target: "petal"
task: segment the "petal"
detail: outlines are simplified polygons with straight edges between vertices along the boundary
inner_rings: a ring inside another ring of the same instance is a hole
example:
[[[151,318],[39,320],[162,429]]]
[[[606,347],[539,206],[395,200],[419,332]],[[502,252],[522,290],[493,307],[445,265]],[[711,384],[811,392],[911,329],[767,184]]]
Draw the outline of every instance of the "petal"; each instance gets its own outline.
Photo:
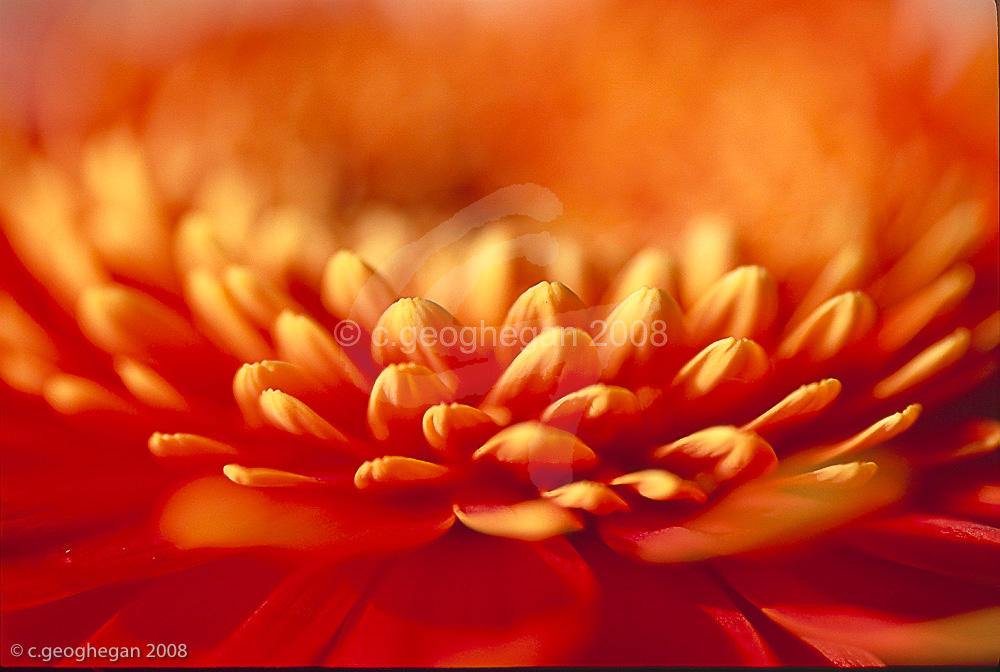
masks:
[[[562,539],[532,544],[456,532],[394,561],[373,586],[353,623],[346,623],[324,665],[377,666],[532,665],[560,663],[588,634],[594,586],[590,572],[574,549]]]
[[[586,556],[601,587],[598,630],[578,652],[574,663],[589,666],[607,666],[616,667],[678,665],[714,666],[723,665],[774,665],[783,662],[815,664],[818,660],[801,657],[783,661],[741,610],[700,567],[694,565],[652,566],[597,548],[587,550]]]
[[[256,610],[222,643],[211,651],[202,662],[212,666],[228,666],[239,665],[260,667],[317,664],[342,625],[363,598],[377,566],[363,565],[346,571],[328,563],[306,565],[287,574],[262,601]]]
[[[968,521],[917,514],[909,515],[877,522],[847,531],[844,537],[847,542],[878,556],[913,567],[984,583],[995,588],[1000,587],[1000,578],[996,569],[1000,566],[1000,529]]]
[[[353,491],[341,491],[335,488],[249,488],[238,485],[221,476],[198,479],[183,486],[172,494],[160,515],[160,531],[166,539],[181,549],[271,547],[319,551],[335,557],[347,557],[364,553],[396,550],[423,543],[444,533],[455,520],[449,508],[428,502],[426,506],[395,509],[383,506]]]
[[[883,468],[875,476],[859,487],[847,490],[834,479],[814,479],[792,482],[781,479],[759,479],[731,491],[716,504],[682,523],[656,529],[631,529],[627,516],[616,522],[600,521],[602,534],[612,546],[648,562],[666,563],[695,561],[719,555],[728,555],[800,540],[847,522],[897,499],[902,491],[902,478],[893,468]]]
[[[116,664],[133,667],[192,665],[198,654],[219,642],[246,618],[288,571],[279,565],[247,557],[235,557],[222,559],[156,580],[137,595],[86,641],[95,647],[139,647],[142,655],[139,660],[121,657]],[[186,654],[151,656],[148,646],[154,644],[184,644]]]
[[[717,563],[727,580],[776,622],[802,637],[862,648],[890,664],[983,664],[1000,655],[1000,647],[994,634],[1000,622],[1000,597],[995,590],[983,590],[982,586],[898,564],[853,551],[823,545],[794,556],[768,558],[765,563],[731,559]]]

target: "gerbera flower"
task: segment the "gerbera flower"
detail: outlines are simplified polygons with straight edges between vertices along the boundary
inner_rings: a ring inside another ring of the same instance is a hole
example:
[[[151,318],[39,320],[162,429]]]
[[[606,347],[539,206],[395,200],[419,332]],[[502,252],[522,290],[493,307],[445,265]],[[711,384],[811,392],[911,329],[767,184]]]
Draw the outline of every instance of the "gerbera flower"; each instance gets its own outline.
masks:
[[[1000,612],[996,393],[999,322],[995,61],[940,46],[947,69],[879,57],[887,27],[918,36],[881,7],[811,10],[774,2],[775,14],[684,6],[564,8],[529,16],[454,11],[414,25],[397,7],[292,13],[269,28],[245,26],[159,66],[104,38],[105,60],[134,69],[98,79],[108,110],[56,104],[43,78],[38,107],[5,130],[0,312],[4,662],[170,665],[779,664],[985,663],[997,659]],[[87,44],[86,10],[55,33],[62,47]],[[812,53],[821,47],[840,59],[835,69]],[[495,77],[474,89],[485,63]]]

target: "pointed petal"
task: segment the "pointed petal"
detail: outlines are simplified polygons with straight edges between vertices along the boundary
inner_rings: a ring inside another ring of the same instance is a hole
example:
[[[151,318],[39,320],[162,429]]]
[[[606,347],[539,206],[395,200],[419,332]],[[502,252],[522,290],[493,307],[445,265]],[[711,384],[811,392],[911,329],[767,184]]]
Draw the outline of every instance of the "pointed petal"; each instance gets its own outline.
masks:
[[[373,385],[367,411],[368,423],[375,438],[385,440],[394,434],[418,435],[422,429],[423,415],[430,407],[451,401],[452,392],[432,370],[420,365],[407,363],[403,364],[393,364],[384,369]]]
[[[205,271],[196,270],[189,273],[184,283],[185,297],[193,313],[199,318],[203,330],[220,349],[244,361],[257,361],[275,358],[271,348],[230,295],[220,281]]]
[[[860,341],[874,326],[876,319],[876,311],[874,303],[862,292],[850,292],[830,299],[815,310],[781,343],[778,349],[778,357],[787,358],[800,357],[811,362],[822,362],[832,359],[847,347]]]
[[[595,465],[598,459],[592,450],[571,433],[533,421],[520,423],[502,430],[489,440],[472,455],[472,461],[500,463],[511,467],[542,489],[550,489],[573,480],[574,476]]]
[[[544,281],[533,286],[522,293],[509,309],[502,326],[515,332],[522,330],[532,330],[534,334],[547,327],[585,328],[587,320],[586,307],[577,295],[562,283]],[[510,359],[520,350],[520,346],[515,346]]]
[[[762,379],[770,370],[769,360],[763,349],[753,341],[746,339],[727,338],[709,345],[685,365],[676,376],[672,383],[686,398],[693,399],[704,396],[716,389],[733,382],[753,383]]]
[[[635,291],[644,288],[660,289],[674,297],[678,296],[677,279],[677,264],[667,252],[653,248],[645,248],[633,257],[619,273],[604,298],[606,304],[618,304]]]
[[[512,419],[518,419],[538,413],[554,400],[597,381],[601,369],[598,353],[589,335],[577,329],[548,328],[533,339],[502,374],[482,404],[483,409],[510,410]]]
[[[841,383],[835,379],[825,379],[818,382],[801,386],[773,407],[742,427],[743,430],[759,432],[788,421],[810,416],[823,410],[833,403],[841,391]]]
[[[600,325],[595,344],[598,350],[602,368],[601,376],[604,381],[624,381],[633,387],[641,383],[661,380],[668,371],[672,373],[671,364],[678,347],[684,344],[687,338],[680,309],[675,300],[663,290],[658,289],[640,288],[620,302]]]
[[[353,252],[341,249],[330,258],[324,270],[321,292],[321,297],[324,307],[332,314],[342,319],[351,319],[360,323],[366,330],[371,331],[377,324],[380,317],[396,299],[396,294],[382,276]]]
[[[604,484],[591,481],[577,481],[543,493],[542,497],[564,508],[575,508],[599,515],[628,510],[629,506],[614,490]]]
[[[471,406],[455,403],[440,403],[428,409],[423,416],[422,425],[424,437],[437,454],[448,459],[456,459],[470,454],[484,443],[500,429],[500,425],[492,418],[484,412]]]
[[[284,311],[274,320],[273,331],[275,345],[281,359],[299,365],[328,385],[339,387],[353,386],[366,393],[370,390],[370,385],[356,365],[328,331],[313,319],[305,315]],[[256,361],[267,357],[250,359],[246,361]]]
[[[776,283],[765,269],[755,266],[745,266],[736,269],[722,277],[706,290],[687,313],[686,324],[688,331],[696,343],[706,343],[725,337],[748,338],[758,338],[767,333],[776,317],[778,304]]]
[[[237,449],[228,444],[205,437],[193,434],[164,434],[157,432],[151,435],[148,442],[149,451],[158,458],[180,458],[210,456],[230,458],[238,454]]]
[[[459,521],[472,530],[487,535],[527,541],[539,541],[582,530],[584,525],[577,515],[560,506],[543,499],[538,499],[512,504],[503,504],[455,505],[454,512]]]
[[[972,288],[975,280],[975,274],[970,266],[963,264],[946,273],[929,286],[913,295],[887,312],[883,320],[883,324],[878,334],[878,344],[884,351],[891,352],[898,350],[908,343],[937,317],[943,315],[959,304]]]
[[[970,346],[970,334],[968,330],[960,328],[944,339],[927,348],[894,373],[879,382],[874,388],[873,393],[876,398],[885,399],[901,393],[929,380],[961,359]]]
[[[114,367],[126,388],[140,401],[153,408],[163,410],[184,412],[189,410],[188,404],[181,393],[165,379],[151,368],[135,360],[125,357],[115,357],[114,362]]]
[[[190,324],[174,311],[142,292],[117,285],[92,286],[81,294],[77,312],[77,319],[85,335],[96,345],[109,353],[127,355],[138,358],[155,357],[166,351],[175,351],[200,345],[201,341]]]
[[[717,426],[700,431],[656,449],[653,453],[653,458],[674,472],[694,479],[704,489],[710,492],[723,482],[743,482],[766,474],[777,466],[777,458],[771,446],[758,435],[732,426]]]
[[[427,461],[401,456],[384,456],[363,463],[358,469],[354,478],[354,484],[360,490],[372,488],[381,489],[440,483],[450,475],[451,471],[448,467]]]
[[[589,386],[565,396],[549,405],[541,415],[541,422],[574,434],[590,447],[601,447],[611,443],[637,424],[642,416],[641,404],[636,396],[630,391],[621,387],[598,384]]]
[[[648,499],[659,501],[665,501],[685,498],[701,503],[705,502],[707,498],[705,493],[696,483],[685,480],[668,471],[660,469],[647,469],[622,475],[611,480],[611,485],[620,486],[626,485],[631,487],[640,495]]]
[[[708,289],[712,284],[733,268],[737,263],[735,227],[731,221],[719,216],[706,215],[691,221],[686,229],[686,238],[682,241],[683,253],[679,256],[682,297],[685,306],[692,306]]]
[[[223,472],[228,479],[237,484],[248,487],[292,487],[320,483],[320,479],[299,474],[266,467],[247,467],[237,464],[228,464],[223,467]]]

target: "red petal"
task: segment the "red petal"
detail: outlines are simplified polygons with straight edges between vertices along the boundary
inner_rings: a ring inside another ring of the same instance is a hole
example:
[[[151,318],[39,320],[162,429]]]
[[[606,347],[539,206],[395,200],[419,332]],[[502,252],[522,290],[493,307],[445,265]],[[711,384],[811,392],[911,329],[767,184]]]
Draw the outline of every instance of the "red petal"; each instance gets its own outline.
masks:
[[[129,666],[185,666],[197,663],[202,653],[219,642],[250,615],[277,582],[288,573],[286,568],[249,557],[223,559],[162,578],[152,583],[88,639],[86,643],[98,647],[139,647],[142,658],[122,658],[114,664]],[[186,654],[167,654],[169,650],[157,651],[156,644],[185,645]],[[112,661],[100,660],[102,665]]]
[[[586,548],[585,557],[592,566],[601,589],[599,629],[574,659],[574,664],[602,666],[657,666],[664,665],[731,666],[791,664],[816,665],[825,662],[814,651],[770,622],[737,595],[731,595],[699,566],[691,564],[662,566],[645,564],[601,548]]]
[[[845,532],[844,540],[880,557],[914,567],[984,583],[994,587],[1000,587],[1000,529],[968,521],[915,514],[873,523]]]
[[[455,665],[533,665],[559,663],[588,634],[594,588],[589,570],[565,539],[528,543],[477,535],[457,528],[453,533],[390,564],[348,619],[325,665],[400,666]]]
[[[17,609],[52,601],[110,584],[159,576],[206,561],[206,553],[182,553],[158,540],[143,526],[125,528],[93,535],[87,538],[49,547],[37,552],[4,558],[1,585],[4,609]]]
[[[732,559],[715,561],[728,581],[776,622],[802,637],[861,648],[890,663],[959,663],[982,662],[998,648],[988,630],[1000,620],[1000,594],[977,585],[846,550],[818,546],[794,556],[770,557],[758,562]]]
[[[322,563],[303,567],[287,576],[266,598],[250,617],[202,662],[208,665],[286,666],[291,665],[310,665],[318,662],[351,611],[362,597],[373,574],[374,566],[361,566],[347,576],[334,565]]]

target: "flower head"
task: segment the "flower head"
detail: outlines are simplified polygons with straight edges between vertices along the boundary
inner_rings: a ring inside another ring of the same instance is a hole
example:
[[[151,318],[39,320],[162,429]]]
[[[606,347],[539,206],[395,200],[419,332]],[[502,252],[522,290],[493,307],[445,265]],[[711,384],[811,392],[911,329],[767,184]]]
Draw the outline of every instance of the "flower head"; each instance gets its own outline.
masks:
[[[996,656],[998,530],[995,460],[1000,424],[974,400],[996,392],[1000,318],[997,286],[995,166],[984,176],[977,128],[953,131],[968,144],[956,150],[880,139],[863,122],[907,125],[879,108],[869,117],[833,116],[849,139],[906,167],[872,175],[864,151],[801,165],[846,176],[837,194],[782,193],[780,169],[761,181],[738,175],[742,157],[714,156],[739,194],[714,209],[716,186],[701,189],[659,164],[660,188],[627,166],[597,186],[604,164],[588,156],[611,141],[581,121],[572,133],[594,173],[556,171],[530,147],[487,168],[432,156],[427,176],[403,178],[397,151],[496,150],[504,133],[476,129],[475,105],[461,106],[431,143],[392,115],[393,60],[419,54],[430,73],[449,73],[435,47],[401,42],[359,74],[348,59],[335,61],[358,109],[340,109],[324,125],[310,95],[275,120],[267,115],[268,86],[236,87],[218,119],[177,88],[213,81],[215,67],[242,47],[209,47],[158,78],[143,118],[88,134],[68,158],[29,140],[2,155],[13,177],[0,196],[5,236],[0,373],[3,382],[4,606],[13,624],[3,641],[34,636],[39,645],[184,643],[171,663],[377,665],[567,663],[875,664],[881,662],[981,662]],[[782,102],[790,87],[745,86],[730,61],[714,62],[725,94],[703,108],[733,121],[702,141],[721,144],[745,122],[786,124],[791,148],[816,100]],[[313,63],[385,31],[360,12],[328,24],[346,43],[290,25],[304,43],[259,40],[271,63],[339,105],[343,101],[299,71],[300,48]],[[655,10],[681,22],[686,54],[697,54],[727,17],[672,6]],[[758,200],[762,188],[794,211],[813,233],[789,233]],[[619,94],[601,76],[605,53],[580,74],[594,100]],[[598,229],[609,211],[645,222],[606,234],[580,232],[573,216]],[[778,26],[765,21],[735,47],[760,61],[760,43]],[[526,171],[551,178],[572,201],[533,183],[493,184]],[[200,147],[194,122],[176,113],[228,122]],[[631,34],[626,10],[610,6],[601,30]],[[725,116],[726,106],[760,98],[770,105],[762,115]],[[681,63],[666,88],[705,93]],[[574,100],[573,78],[539,99],[554,106]],[[395,140],[385,146],[352,116],[360,110]],[[632,162],[642,155],[643,142],[626,136],[616,154]],[[538,48],[564,58],[560,41],[527,42],[512,57]],[[789,47],[788,76],[802,82],[803,54]],[[659,202],[657,217],[636,206],[629,194]],[[429,74],[422,103],[442,110]],[[679,138],[685,128],[665,112],[661,123]],[[620,121],[615,103],[590,120]],[[472,22],[483,40],[507,34]],[[66,640],[39,640],[39,622]],[[911,94],[944,124],[949,114]],[[591,30],[582,12],[568,32]],[[845,69],[872,67],[856,53]],[[273,149],[276,166],[254,156]]]

